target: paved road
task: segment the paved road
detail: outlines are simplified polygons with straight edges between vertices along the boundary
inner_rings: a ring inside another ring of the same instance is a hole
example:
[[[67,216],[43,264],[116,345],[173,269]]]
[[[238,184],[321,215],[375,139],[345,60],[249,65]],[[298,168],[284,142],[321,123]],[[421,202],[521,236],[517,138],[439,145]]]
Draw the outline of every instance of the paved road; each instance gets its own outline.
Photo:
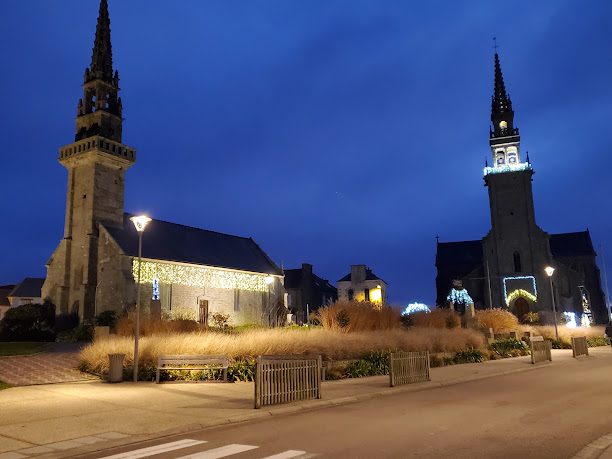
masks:
[[[204,430],[185,435],[180,435],[84,456],[89,458],[114,457],[134,458],[151,456],[169,458],[196,457],[200,458],[227,457],[245,459],[269,457],[285,458],[309,456],[343,458],[402,458],[409,457],[432,458],[448,457],[461,458],[569,458],[591,441],[612,431],[612,357],[601,356],[532,371],[418,392],[397,393],[357,403],[276,417],[249,423]],[[156,446],[154,450],[134,451]],[[179,444],[173,443],[182,440],[193,440]]]

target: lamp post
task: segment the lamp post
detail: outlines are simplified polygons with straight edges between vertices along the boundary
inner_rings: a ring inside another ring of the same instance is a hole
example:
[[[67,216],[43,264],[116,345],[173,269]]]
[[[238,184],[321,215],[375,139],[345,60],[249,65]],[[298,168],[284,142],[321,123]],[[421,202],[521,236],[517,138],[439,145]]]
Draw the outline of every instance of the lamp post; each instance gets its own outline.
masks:
[[[137,382],[138,376],[139,350],[138,350],[140,326],[140,295],[141,287],[140,283],[141,279],[141,269],[142,247],[142,235],[147,225],[152,220],[147,216],[142,215],[138,216],[133,216],[129,219],[133,222],[139,237],[138,250],[138,264],[137,287],[136,316],[134,350],[133,382]]]
[[[545,271],[549,278],[552,304],[553,313],[556,339],[558,342],[559,340],[557,321],[557,317],[555,301],[554,294],[552,278],[553,274],[555,270],[553,267],[549,266],[545,268]]]

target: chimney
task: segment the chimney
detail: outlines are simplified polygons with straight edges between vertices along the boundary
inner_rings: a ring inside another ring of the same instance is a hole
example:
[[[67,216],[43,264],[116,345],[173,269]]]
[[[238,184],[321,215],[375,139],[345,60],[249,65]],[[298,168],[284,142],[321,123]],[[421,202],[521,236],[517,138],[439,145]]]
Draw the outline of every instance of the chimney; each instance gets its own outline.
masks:
[[[366,279],[366,265],[351,265],[351,282],[356,284],[363,283]]]
[[[311,264],[306,263],[302,263],[302,271],[303,275],[310,276],[311,276],[313,271],[312,268],[313,268]]]

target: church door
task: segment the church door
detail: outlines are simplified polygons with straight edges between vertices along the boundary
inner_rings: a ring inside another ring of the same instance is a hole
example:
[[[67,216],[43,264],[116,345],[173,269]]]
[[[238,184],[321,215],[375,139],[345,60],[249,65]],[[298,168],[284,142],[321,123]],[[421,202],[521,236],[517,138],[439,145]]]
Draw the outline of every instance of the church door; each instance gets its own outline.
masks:
[[[206,326],[208,325],[208,315],[209,311],[208,310],[208,300],[200,300],[199,303],[199,323]]]
[[[522,321],[524,317],[529,311],[529,303],[524,298],[520,297],[515,301],[514,305],[515,313],[519,320],[520,321]]]

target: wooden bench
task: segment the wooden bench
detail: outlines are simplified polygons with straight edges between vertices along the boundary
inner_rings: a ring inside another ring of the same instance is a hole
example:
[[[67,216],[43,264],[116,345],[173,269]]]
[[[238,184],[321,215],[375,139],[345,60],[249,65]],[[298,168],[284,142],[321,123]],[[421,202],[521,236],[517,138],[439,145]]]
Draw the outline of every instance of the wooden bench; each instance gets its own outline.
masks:
[[[227,383],[227,372],[229,364],[229,360],[227,356],[223,355],[163,355],[158,358],[158,362],[156,374],[156,383],[160,383],[160,371],[167,370],[222,370],[223,377],[223,381]]]

